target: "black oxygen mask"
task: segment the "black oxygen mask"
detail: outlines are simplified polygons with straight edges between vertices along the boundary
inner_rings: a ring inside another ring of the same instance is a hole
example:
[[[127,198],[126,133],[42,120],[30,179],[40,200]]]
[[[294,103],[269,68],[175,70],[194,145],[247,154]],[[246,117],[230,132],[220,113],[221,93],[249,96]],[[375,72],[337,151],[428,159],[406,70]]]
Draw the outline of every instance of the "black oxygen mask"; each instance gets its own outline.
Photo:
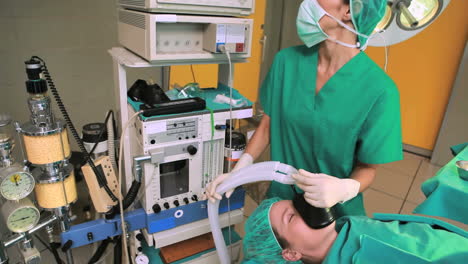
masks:
[[[296,191],[293,185],[293,188],[296,194],[293,200],[293,205],[308,226],[313,229],[320,229],[325,227],[333,223],[336,219],[336,213],[334,207],[330,208],[318,208],[311,205],[305,200],[303,193],[299,194]]]

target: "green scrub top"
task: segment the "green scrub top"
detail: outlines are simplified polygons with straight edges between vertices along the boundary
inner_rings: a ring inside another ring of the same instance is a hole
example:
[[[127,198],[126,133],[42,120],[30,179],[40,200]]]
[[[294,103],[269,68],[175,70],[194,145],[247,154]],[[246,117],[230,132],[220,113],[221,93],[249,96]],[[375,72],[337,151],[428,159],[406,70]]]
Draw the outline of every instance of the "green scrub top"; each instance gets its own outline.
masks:
[[[297,46],[282,50],[277,55],[261,88],[260,101],[265,113],[270,117],[270,130],[271,160],[282,162],[313,173],[322,173],[341,178],[349,178],[356,161],[371,164],[380,164],[401,160],[403,156],[402,147],[399,95],[396,86],[389,76],[364,53],[360,52],[334,74],[316,95],[316,75],[318,60],[318,47]],[[345,203],[335,205],[340,215],[365,215],[362,194]],[[268,198],[277,196],[283,199],[292,199],[294,195],[292,188],[273,181],[267,193]]]
[[[466,231],[439,220],[420,216],[400,215],[381,214],[382,220],[377,220],[379,216],[375,215],[376,220],[360,216],[344,217],[337,220],[336,228],[338,235],[323,263],[327,264],[344,263],[380,263],[384,264],[405,263],[417,264],[434,263],[467,263],[468,257],[468,236]]]

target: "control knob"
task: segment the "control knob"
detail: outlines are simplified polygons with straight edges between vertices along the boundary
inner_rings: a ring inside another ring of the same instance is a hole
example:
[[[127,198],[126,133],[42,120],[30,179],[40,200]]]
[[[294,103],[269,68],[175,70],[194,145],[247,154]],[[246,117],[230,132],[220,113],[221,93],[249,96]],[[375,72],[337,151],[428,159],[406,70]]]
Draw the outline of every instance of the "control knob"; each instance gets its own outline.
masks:
[[[191,155],[195,155],[197,152],[198,151],[196,147],[192,145],[189,145],[187,148],[187,152]]]
[[[152,208],[154,213],[158,213],[161,212],[161,208],[159,204],[154,204]]]
[[[141,240],[142,242],[144,238],[143,234],[139,233],[136,235],[136,239],[141,242]]]

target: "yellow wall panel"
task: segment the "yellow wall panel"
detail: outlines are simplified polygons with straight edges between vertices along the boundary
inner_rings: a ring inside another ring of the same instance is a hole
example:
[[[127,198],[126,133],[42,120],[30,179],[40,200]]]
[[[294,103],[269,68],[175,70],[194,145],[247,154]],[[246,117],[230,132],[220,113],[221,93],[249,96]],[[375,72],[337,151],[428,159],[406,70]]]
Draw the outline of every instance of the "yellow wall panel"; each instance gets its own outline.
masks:
[[[234,77],[234,87],[250,100],[254,102],[257,98],[257,92],[259,84],[261,59],[262,53],[262,47],[259,41],[262,37],[263,33],[261,27],[264,22],[266,6],[266,0],[256,0],[255,13],[247,18],[254,19],[254,28],[252,38],[252,55],[248,63],[241,63],[235,64]],[[193,65],[196,79],[202,88],[213,87],[217,86],[218,65]],[[170,82],[172,84],[176,83],[183,85],[190,82],[193,82],[192,74],[189,66],[172,66]]]
[[[204,64],[198,65],[192,65],[195,78],[194,81],[190,65],[186,65],[174,66],[171,67],[171,76],[170,81],[171,85],[176,83],[182,86],[188,83],[194,82],[198,82],[202,88],[208,88],[217,87],[218,65]]]
[[[433,150],[438,133],[441,126],[451,91],[467,39],[468,31],[468,20],[466,16],[466,10],[468,10],[468,0],[452,0],[442,15],[431,25],[425,30],[407,41],[389,47],[389,58],[388,73],[396,83],[400,91],[403,134],[404,143],[426,149]],[[384,65],[384,48],[367,48],[367,53],[380,65]]]

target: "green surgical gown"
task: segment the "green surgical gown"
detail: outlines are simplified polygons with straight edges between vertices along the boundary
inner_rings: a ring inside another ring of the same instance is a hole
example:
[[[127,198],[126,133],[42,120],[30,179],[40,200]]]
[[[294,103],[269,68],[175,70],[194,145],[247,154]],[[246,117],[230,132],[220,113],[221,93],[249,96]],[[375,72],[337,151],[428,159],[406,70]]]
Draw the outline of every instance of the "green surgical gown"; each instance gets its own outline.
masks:
[[[370,164],[382,164],[402,159],[401,120],[400,116],[399,93],[392,79],[362,51],[354,57],[331,77],[317,95],[316,92],[316,75],[318,59],[318,47],[297,46],[282,50],[277,54],[268,74],[261,87],[260,101],[265,113],[270,117],[270,130],[271,160],[278,161],[315,173],[322,173],[348,179],[357,161]],[[362,194],[347,202],[336,206],[341,215],[365,215]],[[292,199],[294,194],[291,187],[273,181],[267,193],[268,198],[277,196],[283,199]]]
[[[420,216],[381,214],[376,214],[373,219],[361,216],[343,217],[337,220],[336,227],[338,235],[323,263],[327,264],[346,263],[370,263],[388,264],[401,263],[419,264],[434,263],[468,263],[468,232],[439,220]]]

